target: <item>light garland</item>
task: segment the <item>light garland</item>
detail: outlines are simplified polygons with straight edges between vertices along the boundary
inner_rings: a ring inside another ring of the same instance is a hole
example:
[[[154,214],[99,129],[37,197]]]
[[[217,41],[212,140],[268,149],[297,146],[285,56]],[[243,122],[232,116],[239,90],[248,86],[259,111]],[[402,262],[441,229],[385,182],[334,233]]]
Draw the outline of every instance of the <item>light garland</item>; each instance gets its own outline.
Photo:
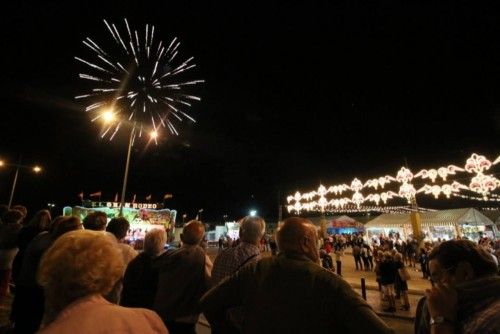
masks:
[[[474,153],[467,159],[463,168],[455,165],[449,165],[445,167],[423,169],[415,174],[407,167],[401,167],[395,176],[387,175],[370,179],[363,183],[360,179],[354,178],[349,185],[344,183],[326,187],[320,183],[319,189],[301,194],[298,190],[294,195],[287,196],[288,210],[299,212],[303,210],[310,211],[336,209],[342,209],[351,204],[358,207],[367,202],[372,202],[378,206],[381,201],[386,204],[388,200],[396,198],[403,198],[409,203],[418,194],[431,195],[438,199],[442,193],[447,199],[464,191],[470,191],[482,196],[484,200],[491,200],[495,202],[494,198],[500,198],[492,192],[500,188],[500,181],[492,174],[483,174],[493,166],[500,163],[500,155],[492,162],[482,155]],[[460,172],[465,172],[476,175],[471,177],[469,185],[465,185],[455,180],[448,184],[439,185],[435,184],[425,184],[419,186],[418,191],[412,182],[428,179],[433,183],[439,178],[446,181]],[[395,182],[400,184],[397,192],[391,190],[379,193],[362,194],[363,189],[370,188],[377,190]],[[338,199],[343,193],[353,191],[350,198],[345,196]],[[334,195],[330,200],[327,195]]]
[[[438,176],[442,178],[445,182],[448,175],[455,175],[457,171],[464,171],[464,169],[453,165],[449,165],[448,167],[441,167],[438,169],[430,169],[428,170],[424,169],[419,172],[414,176],[416,177],[429,178],[434,183],[436,179]]]
[[[466,186],[455,181],[451,184],[444,184],[443,186],[435,185],[431,185],[433,186],[426,184],[416,192],[419,193],[423,192],[426,194],[432,194],[437,199],[442,192],[447,198],[450,198],[451,194],[454,193],[459,192],[461,188],[462,189],[468,189],[467,186]]]
[[[411,206],[386,206],[382,207],[378,206],[363,206],[359,207],[352,205],[345,206],[347,207],[336,209],[329,209],[324,212],[327,213],[367,213],[371,212],[386,213],[407,213],[415,211]],[[419,207],[417,211],[421,212],[431,212],[437,210],[432,209],[424,208]]]
[[[464,199],[480,201],[489,202],[500,202],[500,198],[498,197],[485,198],[483,197],[473,197],[465,195],[459,194],[452,194],[453,197],[459,197]],[[495,209],[498,210],[498,208]]]

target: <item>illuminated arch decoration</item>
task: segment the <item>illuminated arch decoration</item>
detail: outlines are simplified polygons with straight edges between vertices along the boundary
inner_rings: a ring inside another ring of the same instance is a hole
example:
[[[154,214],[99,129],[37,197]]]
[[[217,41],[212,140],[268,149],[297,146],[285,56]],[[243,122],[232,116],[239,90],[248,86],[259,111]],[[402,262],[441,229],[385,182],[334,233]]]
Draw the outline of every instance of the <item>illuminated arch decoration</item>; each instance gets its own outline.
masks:
[[[487,173],[497,165],[500,166],[500,155],[493,161],[488,160],[485,156],[474,153],[466,161],[463,167],[452,165],[437,168],[423,169],[415,173],[406,167],[401,167],[395,176],[387,175],[370,179],[364,182],[355,177],[349,184],[344,183],[330,186],[320,185],[317,190],[302,193],[298,191],[294,194],[287,196],[287,208],[289,212],[318,211],[359,210],[362,205],[368,210],[372,211],[381,204],[386,205],[394,199],[404,199],[409,203],[418,195],[425,195],[432,196],[437,199],[442,196],[446,198],[456,197],[491,202],[500,202],[500,195],[494,192],[500,190],[500,182],[495,173]],[[391,208],[405,208],[400,206]],[[379,188],[384,191],[378,192]]]

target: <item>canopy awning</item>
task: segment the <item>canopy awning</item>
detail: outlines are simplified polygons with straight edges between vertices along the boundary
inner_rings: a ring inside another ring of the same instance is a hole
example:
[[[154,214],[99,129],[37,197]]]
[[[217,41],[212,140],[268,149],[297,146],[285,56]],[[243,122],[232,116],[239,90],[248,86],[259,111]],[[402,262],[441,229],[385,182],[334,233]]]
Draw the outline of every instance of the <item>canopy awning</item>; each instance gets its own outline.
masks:
[[[454,209],[420,213],[422,227],[437,226],[451,226],[468,224],[471,225],[492,225],[493,223],[490,219],[476,209],[470,208],[464,208],[462,209]],[[383,214],[368,222],[365,226],[365,228],[380,228],[384,227],[389,228],[411,228],[411,221],[409,213],[404,213],[402,214]]]
[[[354,219],[346,215],[341,215],[343,216],[333,217],[330,222],[331,227],[336,228],[349,228],[349,227],[353,228],[357,228],[362,226],[361,224]]]
[[[500,224],[500,210],[481,210],[481,213],[488,217],[490,220],[498,224]]]

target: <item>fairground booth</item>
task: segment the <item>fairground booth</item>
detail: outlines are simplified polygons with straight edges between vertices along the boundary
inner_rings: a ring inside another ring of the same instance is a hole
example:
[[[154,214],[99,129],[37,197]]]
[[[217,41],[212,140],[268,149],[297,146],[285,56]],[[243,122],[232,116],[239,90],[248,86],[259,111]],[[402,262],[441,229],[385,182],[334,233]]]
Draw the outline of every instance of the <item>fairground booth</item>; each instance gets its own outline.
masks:
[[[169,236],[174,236],[175,221],[177,212],[174,210],[162,208],[163,204],[149,203],[124,203],[122,216],[130,222],[130,229],[126,238],[129,242],[133,242],[137,240],[143,240],[146,233],[152,229],[157,228],[165,230]],[[118,217],[120,212],[120,203],[116,202],[85,202],[84,206],[64,207],[64,216],[74,215],[79,217],[83,220],[89,213],[98,211],[106,213],[108,221],[115,217]]]
[[[329,219],[327,227],[327,233],[331,235],[336,234],[350,234],[354,233],[363,232],[364,230],[363,224],[352,218],[346,215],[340,216],[335,216]]]
[[[439,238],[447,240],[454,238],[458,236],[477,241],[482,237],[489,237],[495,240],[498,236],[498,231],[494,223],[485,215],[479,211],[473,208],[464,208],[460,209],[455,209],[424,212],[420,212],[422,230],[426,235],[426,240],[436,240]],[[401,237],[406,238],[413,233],[411,220],[409,213],[388,213],[379,216],[365,224],[365,228],[368,236],[395,233],[399,233]]]

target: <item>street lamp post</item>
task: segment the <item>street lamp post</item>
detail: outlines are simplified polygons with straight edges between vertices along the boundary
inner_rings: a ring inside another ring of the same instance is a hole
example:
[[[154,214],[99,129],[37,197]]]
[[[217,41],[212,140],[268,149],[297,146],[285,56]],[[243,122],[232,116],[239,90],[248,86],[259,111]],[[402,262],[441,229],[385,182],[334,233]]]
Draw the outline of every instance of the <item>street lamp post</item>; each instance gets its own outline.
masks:
[[[12,166],[16,167],[16,170],[10,193],[8,205],[9,209],[11,208],[14,195],[19,175],[19,172],[20,168],[24,168],[31,169],[36,173],[40,173],[42,169],[38,166],[30,166],[22,165],[21,162],[21,157],[20,157],[17,164],[10,164],[3,162],[5,161],[0,161],[0,167],[7,166]]]
[[[134,139],[135,126],[134,124],[131,131],[129,140],[127,157],[126,162],[124,177],[122,191],[120,205],[119,217],[123,216],[123,207],[125,200],[126,189],[128,178],[129,167],[131,152],[132,146]]]
[[[11,207],[13,198],[15,190],[15,189],[17,182],[19,171],[19,166],[17,166],[13,182],[9,199],[8,206],[10,210]]]

